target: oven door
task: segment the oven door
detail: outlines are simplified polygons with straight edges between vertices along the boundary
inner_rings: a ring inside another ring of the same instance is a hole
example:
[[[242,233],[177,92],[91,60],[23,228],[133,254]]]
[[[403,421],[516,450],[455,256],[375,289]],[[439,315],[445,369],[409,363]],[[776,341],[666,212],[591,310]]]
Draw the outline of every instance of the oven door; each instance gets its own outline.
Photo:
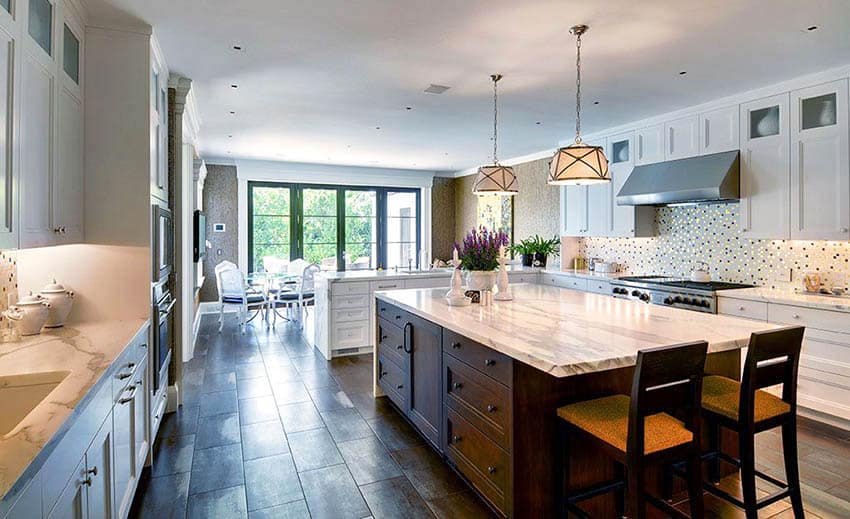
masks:
[[[155,337],[156,341],[154,352],[156,357],[153,371],[154,379],[154,394],[158,393],[161,388],[161,383],[163,370],[168,360],[173,338],[173,310],[177,300],[172,298],[170,294],[166,294],[155,307]]]
[[[172,271],[173,261],[173,223],[171,211],[165,207],[155,204],[153,204],[153,282],[166,281]]]

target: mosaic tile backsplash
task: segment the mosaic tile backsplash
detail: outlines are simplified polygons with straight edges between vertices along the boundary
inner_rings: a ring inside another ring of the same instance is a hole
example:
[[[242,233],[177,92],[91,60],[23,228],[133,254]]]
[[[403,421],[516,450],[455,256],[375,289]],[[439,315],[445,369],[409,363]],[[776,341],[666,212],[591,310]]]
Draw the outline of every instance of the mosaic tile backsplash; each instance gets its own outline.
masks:
[[[738,224],[739,204],[718,204],[657,209],[656,221],[659,236],[651,238],[583,238],[579,244],[579,255],[618,262],[622,270],[635,275],[655,274],[686,277],[700,260],[708,263],[712,279],[779,288],[801,287],[803,274],[808,271],[818,271],[832,285],[847,286],[850,282],[850,242],[841,241],[749,240],[741,237]],[[787,281],[788,269],[792,270],[792,281]]]
[[[17,260],[13,251],[0,251],[0,322],[5,322],[6,318],[2,316],[2,312],[8,308],[10,299],[9,294],[12,294],[11,300],[13,302],[17,301],[18,297]]]

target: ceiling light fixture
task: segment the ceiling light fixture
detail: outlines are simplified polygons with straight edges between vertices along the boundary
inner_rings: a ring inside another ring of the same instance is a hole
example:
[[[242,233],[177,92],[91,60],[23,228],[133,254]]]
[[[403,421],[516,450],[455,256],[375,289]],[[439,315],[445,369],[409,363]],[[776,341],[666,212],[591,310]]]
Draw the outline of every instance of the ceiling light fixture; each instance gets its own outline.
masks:
[[[231,88],[236,89],[238,88],[238,85],[236,84],[231,84],[231,86],[230,84]]]
[[[687,74],[687,71],[680,71],[678,74],[681,76],[683,76]]]
[[[548,182],[551,185],[583,185],[610,182],[608,161],[601,146],[588,145],[582,142],[580,134],[581,122],[581,37],[589,28],[585,25],[578,25],[571,28],[570,32],[577,37],[576,46],[576,66],[577,70],[576,83],[576,131],[575,142],[556,151],[550,165],[550,170]]]
[[[493,104],[494,108],[493,131],[493,164],[479,167],[473,187],[473,195],[501,195],[508,196],[515,195],[518,191],[518,183],[512,167],[500,165],[497,157],[498,131],[498,106],[497,83],[503,76],[499,74],[494,74],[490,76],[493,83]]]

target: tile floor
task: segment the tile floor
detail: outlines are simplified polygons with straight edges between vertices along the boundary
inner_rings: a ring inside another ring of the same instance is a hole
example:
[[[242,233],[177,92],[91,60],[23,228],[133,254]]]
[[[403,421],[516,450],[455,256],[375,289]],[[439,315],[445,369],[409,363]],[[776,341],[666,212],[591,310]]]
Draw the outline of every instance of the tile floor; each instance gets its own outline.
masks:
[[[490,517],[483,505],[385,400],[371,397],[371,356],[346,357],[329,363],[305,344],[293,327],[280,324],[270,331],[255,325],[242,336],[231,321],[219,335],[214,317],[204,317],[194,359],[185,365],[184,407],[164,420],[155,449],[153,467],[144,472],[130,517],[145,518],[349,518]],[[800,429],[800,460],[808,518],[850,517],[850,435],[803,422]],[[782,476],[781,441],[777,434],[763,433],[759,438],[758,458],[763,469]],[[743,512],[706,495],[707,517],[744,517]],[[791,518],[788,502],[776,502],[759,517]],[[734,478],[726,479],[724,485],[735,488]]]

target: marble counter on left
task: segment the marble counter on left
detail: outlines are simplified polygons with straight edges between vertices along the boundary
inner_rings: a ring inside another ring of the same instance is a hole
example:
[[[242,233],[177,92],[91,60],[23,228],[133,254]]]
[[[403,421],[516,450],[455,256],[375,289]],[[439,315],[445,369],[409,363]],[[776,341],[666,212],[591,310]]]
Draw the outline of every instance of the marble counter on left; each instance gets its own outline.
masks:
[[[25,477],[32,477],[68,429],[68,425],[96,388],[110,381],[107,375],[113,363],[147,324],[147,319],[79,323],[44,332],[39,335],[23,338],[20,342],[0,343],[0,377],[58,371],[69,372],[62,382],[13,429],[0,437],[0,497],[4,502],[11,488],[21,489]]]

